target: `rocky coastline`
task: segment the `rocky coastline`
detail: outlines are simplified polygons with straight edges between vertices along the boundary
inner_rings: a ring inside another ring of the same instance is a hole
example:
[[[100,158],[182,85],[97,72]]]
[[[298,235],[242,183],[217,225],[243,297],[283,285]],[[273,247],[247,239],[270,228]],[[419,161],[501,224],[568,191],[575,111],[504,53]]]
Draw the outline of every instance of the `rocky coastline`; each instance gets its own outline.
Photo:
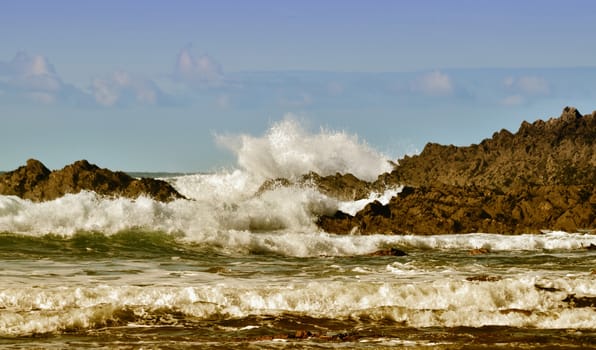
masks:
[[[568,232],[593,232],[596,228],[596,112],[582,116],[575,108],[566,107],[560,117],[532,123],[524,122],[515,134],[503,129],[479,144],[465,147],[447,146],[429,143],[419,155],[400,159],[392,172],[381,175],[376,182],[369,184],[369,188],[381,188],[392,185],[405,185],[404,190],[385,205],[375,201],[353,216],[340,212],[319,218],[317,225],[326,232],[342,234],[354,233],[363,234],[444,234],[477,232],[511,234],[542,232],[546,230],[560,230]]]
[[[38,202],[52,200],[68,194],[74,194],[83,191],[93,191],[100,195],[111,196],[121,196],[129,198],[137,198],[143,195],[165,202],[184,197],[165,181],[149,178],[136,179],[123,172],[101,168],[82,159],[66,166],[60,170],[51,171],[39,161],[34,159],[29,159],[24,166],[12,171],[0,175],[0,195],[12,195]]]
[[[271,179],[264,182],[256,196],[280,186],[311,186],[327,196],[343,201],[357,200],[368,197],[371,192],[382,192],[388,188],[404,186],[402,191],[385,205],[374,201],[353,216],[339,211],[331,215],[318,217],[316,223],[322,231],[339,234],[447,234],[480,232],[506,234],[539,233],[549,229],[570,232],[596,232],[596,112],[584,116],[574,108],[566,106],[560,117],[523,123],[517,132],[512,133],[504,129],[478,144],[462,147],[429,143],[419,155],[405,157],[395,162],[393,171],[380,175],[375,182],[362,181],[350,173],[324,176],[311,172],[297,179]],[[123,172],[101,168],[82,159],[59,170],[51,171],[36,159],[29,159],[25,165],[15,170],[0,174],[0,195],[12,195],[38,202],[56,199],[66,194],[92,190],[101,195],[134,198],[144,195],[163,202],[185,198],[165,181],[149,178],[134,178]]]

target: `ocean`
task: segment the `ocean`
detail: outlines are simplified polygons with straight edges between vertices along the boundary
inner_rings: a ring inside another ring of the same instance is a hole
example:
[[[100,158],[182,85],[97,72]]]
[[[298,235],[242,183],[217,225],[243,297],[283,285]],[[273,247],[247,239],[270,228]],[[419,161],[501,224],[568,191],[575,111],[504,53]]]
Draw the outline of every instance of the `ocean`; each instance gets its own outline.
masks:
[[[596,244],[596,234],[551,232],[541,234],[507,235],[476,233],[456,235],[332,235],[315,227],[316,217],[339,209],[353,214],[372,200],[387,201],[401,189],[388,187],[384,193],[372,193],[368,199],[343,202],[320,193],[316,188],[300,185],[258,191],[265,178],[293,178],[312,170],[324,175],[347,171],[369,181],[389,168],[384,156],[354,136],[325,130],[312,134],[303,130],[293,121],[282,121],[261,138],[244,135],[221,137],[219,141],[237,154],[237,166],[215,172],[163,177],[188,198],[165,203],[146,198],[102,197],[92,192],[73,193],[52,201],[37,203],[11,196],[0,196],[0,349],[60,349],[64,348],[123,349],[337,349],[385,349],[392,348],[425,349],[577,349],[596,348],[596,250],[586,248]],[[396,247],[408,254],[403,256],[375,256],[373,252]]]

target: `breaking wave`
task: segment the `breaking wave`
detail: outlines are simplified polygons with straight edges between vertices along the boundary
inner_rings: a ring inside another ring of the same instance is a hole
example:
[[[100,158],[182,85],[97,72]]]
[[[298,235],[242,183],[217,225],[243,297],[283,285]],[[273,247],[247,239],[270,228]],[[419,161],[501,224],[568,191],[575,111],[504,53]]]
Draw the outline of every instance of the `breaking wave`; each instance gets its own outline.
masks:
[[[248,135],[220,135],[216,137],[218,143],[234,152],[237,158],[238,165],[250,173],[263,178],[286,178],[293,179],[312,171],[324,176],[340,173],[351,173],[362,180],[371,181],[376,179],[379,174],[390,171],[391,167],[387,157],[374,150],[363,141],[359,140],[357,136],[323,129],[317,134],[308,133],[295,119],[289,117],[279,122],[274,123],[265,135],[261,137],[256,137]]]
[[[547,277],[527,277],[488,282],[459,280],[447,277],[419,283],[384,282],[368,283],[341,281],[314,281],[306,283],[270,284],[244,281],[242,285],[226,282],[193,286],[154,286],[150,287],[102,285],[90,287],[5,288],[0,296],[0,336],[18,336],[45,333],[67,332],[72,330],[100,328],[108,326],[159,325],[173,326],[204,320],[240,319],[252,316],[291,315],[307,315],[317,318],[333,318],[339,320],[363,320],[370,323],[390,322],[399,327],[479,327],[490,325],[554,329],[558,328],[591,329],[596,328],[596,311],[590,307],[571,307],[564,300],[567,295],[582,292],[596,294],[592,278],[588,276],[577,276],[551,280]],[[536,288],[537,283],[552,282],[561,288],[554,292]]]

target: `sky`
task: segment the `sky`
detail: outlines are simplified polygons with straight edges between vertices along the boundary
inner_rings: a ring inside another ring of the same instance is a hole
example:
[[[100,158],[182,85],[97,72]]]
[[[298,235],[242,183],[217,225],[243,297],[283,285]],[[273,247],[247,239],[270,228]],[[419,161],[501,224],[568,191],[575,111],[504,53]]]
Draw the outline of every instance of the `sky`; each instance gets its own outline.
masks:
[[[587,0],[417,1],[310,1],[125,1],[54,1],[4,0],[0,7],[0,170],[12,170],[33,157],[55,170],[82,158],[103,167],[128,171],[161,171],[184,172],[210,171],[235,165],[234,155],[216,142],[217,135],[263,135],[274,122],[293,117],[314,133],[322,128],[356,134],[358,138],[393,159],[422,150],[427,142],[461,145],[477,143],[503,128],[516,131],[522,121],[557,117],[565,106],[576,106],[584,115],[596,110],[596,48],[593,25],[596,19],[596,2]]]

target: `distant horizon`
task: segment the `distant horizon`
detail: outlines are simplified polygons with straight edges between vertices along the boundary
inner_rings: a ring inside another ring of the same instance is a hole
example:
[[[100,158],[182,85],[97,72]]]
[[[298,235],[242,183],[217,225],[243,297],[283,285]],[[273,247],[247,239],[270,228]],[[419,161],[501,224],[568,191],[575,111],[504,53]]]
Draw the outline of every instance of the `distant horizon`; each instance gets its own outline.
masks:
[[[90,159],[80,158],[82,159],[77,159],[58,167],[48,167],[51,171],[58,170],[79,160],[85,160],[102,168],[106,168],[113,171],[121,171],[133,177],[149,177],[153,178],[160,177],[172,177],[199,174],[211,174],[216,172],[218,170],[206,171],[185,171],[143,170],[119,169],[106,167]],[[494,134],[502,130],[507,130],[513,134],[517,133],[523,122],[533,123],[539,120],[547,121],[549,118],[538,118],[531,120],[523,120],[516,129],[506,128],[495,129],[490,135],[482,138],[475,142],[463,145],[454,145],[460,147],[465,147],[480,143],[487,139],[491,139]],[[0,175],[15,170],[19,167],[24,166],[29,159],[35,159],[46,165],[42,159],[31,158],[23,159],[23,163],[12,169],[0,169]],[[406,155],[410,156],[419,154],[423,149],[422,147],[418,152],[402,155],[398,158],[387,158],[387,162],[397,162]],[[583,115],[589,115],[596,112],[596,108],[591,112],[587,113],[574,106],[565,106],[563,109],[568,107],[575,108]],[[429,144],[438,144],[432,140],[425,143],[424,147]],[[228,169],[235,168],[236,166],[222,167]],[[560,115],[550,117],[559,119]],[[452,145],[454,144],[446,144],[438,143],[442,145]]]

